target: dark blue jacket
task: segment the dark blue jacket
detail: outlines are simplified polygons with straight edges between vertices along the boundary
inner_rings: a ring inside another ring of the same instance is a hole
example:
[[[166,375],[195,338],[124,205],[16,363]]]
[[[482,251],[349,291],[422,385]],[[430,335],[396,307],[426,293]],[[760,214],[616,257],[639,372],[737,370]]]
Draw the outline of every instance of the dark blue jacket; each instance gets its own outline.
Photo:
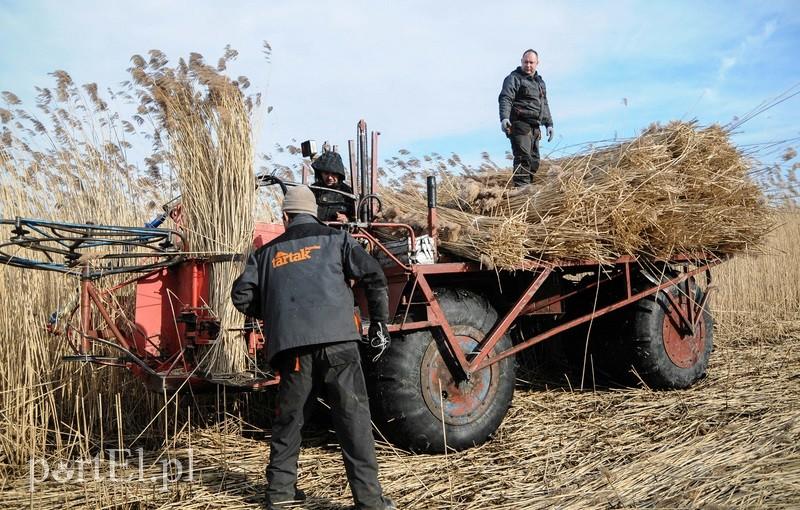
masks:
[[[354,318],[354,298],[348,280],[360,280],[364,286],[371,320],[385,322],[388,318],[388,301],[386,280],[380,265],[348,233],[325,226],[312,216],[301,213],[293,219],[284,233],[256,251],[249,257],[243,272],[234,283],[231,293],[233,304],[245,315],[263,320],[268,362],[281,351],[299,347],[360,339]]]
[[[544,81],[536,71],[532,76],[525,73],[518,67],[505,78],[498,100],[500,120],[508,119],[513,121],[517,119],[536,122],[547,127],[553,125],[553,121],[548,104],[546,87]]]

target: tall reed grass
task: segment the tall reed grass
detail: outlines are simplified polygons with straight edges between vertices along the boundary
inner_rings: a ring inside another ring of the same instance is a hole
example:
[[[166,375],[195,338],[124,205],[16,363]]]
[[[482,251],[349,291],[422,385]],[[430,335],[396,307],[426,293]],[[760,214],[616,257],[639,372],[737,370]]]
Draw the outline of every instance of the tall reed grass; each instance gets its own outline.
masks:
[[[133,125],[112,112],[94,84],[78,87],[65,71],[53,72],[56,87],[40,89],[35,109],[26,109],[14,94],[4,92],[3,124],[0,164],[3,184],[0,188],[0,214],[6,218],[16,216],[55,219],[77,223],[94,222],[100,224],[140,224],[162,197],[153,177],[136,170],[127,156],[132,146],[129,139],[136,134]],[[124,429],[138,421],[137,413],[123,412],[121,422],[113,408],[114,403],[123,401],[137,409],[148,408],[156,399],[142,395],[139,387],[124,373],[62,362],[61,356],[71,354],[65,345],[47,334],[45,327],[50,313],[63,307],[76,290],[76,280],[65,275],[0,267],[0,412],[3,422],[0,432],[0,472],[4,473],[26,463],[29,458],[50,454],[69,456],[71,452],[95,449],[103,431]]]
[[[732,336],[740,338],[767,338],[771,335],[780,335],[784,328],[793,325],[800,317],[800,234],[800,212],[796,209],[784,209],[777,217],[780,225],[768,238],[766,254],[744,254],[721,266],[714,272],[716,291],[712,298],[713,307],[719,324],[733,331]]]
[[[205,253],[242,253],[252,240],[255,180],[250,116],[260,103],[257,95],[246,96],[247,77],[230,80],[223,72],[236,53],[228,48],[216,68],[206,65],[199,54],[171,68],[162,52],[151,50],[148,60],[134,55],[130,81],[120,90],[103,92],[96,84],[76,85],[66,71],[53,72],[54,86],[39,89],[34,107],[28,107],[12,92],[3,92],[0,113],[0,217],[22,216],[79,223],[140,226],[162,210],[158,207],[182,191],[187,231],[192,250]],[[65,275],[2,266],[0,276],[0,477],[18,470],[31,458],[47,455],[87,458],[102,449],[105,442],[145,433],[165,438],[164,426],[175,414],[163,412],[168,401],[177,411],[179,398],[144,392],[141,383],[122,370],[63,362],[60,357],[72,353],[61,339],[48,335],[45,326],[51,313],[63,308],[76,291],[77,280]],[[238,262],[218,263],[211,294],[211,305],[226,324],[236,324],[240,317],[226,302]],[[244,366],[243,349],[224,350],[229,343],[222,341],[217,354],[224,372]],[[259,219],[273,220],[271,201],[260,201]],[[121,113],[132,106],[136,112],[128,118]],[[111,286],[114,277],[99,282]],[[6,228],[0,235],[11,237]]]

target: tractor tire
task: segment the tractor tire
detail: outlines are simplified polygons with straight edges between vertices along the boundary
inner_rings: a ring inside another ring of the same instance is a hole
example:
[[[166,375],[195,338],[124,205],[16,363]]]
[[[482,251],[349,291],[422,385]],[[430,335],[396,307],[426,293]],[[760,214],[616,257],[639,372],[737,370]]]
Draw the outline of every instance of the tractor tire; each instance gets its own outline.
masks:
[[[461,450],[483,443],[496,431],[506,414],[513,398],[516,365],[512,355],[472,375],[469,381],[456,385],[441,353],[441,347],[429,329],[394,338],[389,348],[369,370],[373,416],[380,430],[394,444],[417,453],[441,453],[448,449]],[[466,290],[443,289],[436,292],[438,300],[464,353],[472,351],[496,322],[497,314],[486,298]],[[493,354],[510,348],[512,344],[509,335],[504,335],[493,349]]]
[[[664,389],[676,389],[687,388],[705,375],[713,343],[713,320],[706,301],[702,310],[702,315],[692,333],[681,326],[681,321],[665,292],[669,292],[676,302],[685,292],[685,285],[681,284],[658,292],[652,296],[640,300],[632,305],[629,340],[630,364],[644,383],[653,388]],[[704,293],[690,278],[690,285],[695,303],[700,303]]]

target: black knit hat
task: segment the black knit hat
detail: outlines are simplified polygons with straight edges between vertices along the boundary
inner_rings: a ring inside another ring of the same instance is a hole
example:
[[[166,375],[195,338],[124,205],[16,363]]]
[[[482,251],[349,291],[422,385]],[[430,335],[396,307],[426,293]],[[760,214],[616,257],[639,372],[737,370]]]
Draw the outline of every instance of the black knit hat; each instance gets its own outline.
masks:
[[[318,156],[311,165],[317,174],[323,171],[340,175],[344,182],[346,175],[344,166],[341,157],[337,152],[327,151]]]

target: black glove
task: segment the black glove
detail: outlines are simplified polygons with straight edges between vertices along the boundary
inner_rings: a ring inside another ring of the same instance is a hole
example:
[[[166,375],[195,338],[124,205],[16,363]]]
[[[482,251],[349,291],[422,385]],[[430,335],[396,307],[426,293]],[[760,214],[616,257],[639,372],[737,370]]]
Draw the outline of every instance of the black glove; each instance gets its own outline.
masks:
[[[378,351],[376,355],[374,356],[373,361],[377,361],[377,360],[389,346],[391,338],[386,323],[382,321],[372,321],[368,331],[369,346]]]

